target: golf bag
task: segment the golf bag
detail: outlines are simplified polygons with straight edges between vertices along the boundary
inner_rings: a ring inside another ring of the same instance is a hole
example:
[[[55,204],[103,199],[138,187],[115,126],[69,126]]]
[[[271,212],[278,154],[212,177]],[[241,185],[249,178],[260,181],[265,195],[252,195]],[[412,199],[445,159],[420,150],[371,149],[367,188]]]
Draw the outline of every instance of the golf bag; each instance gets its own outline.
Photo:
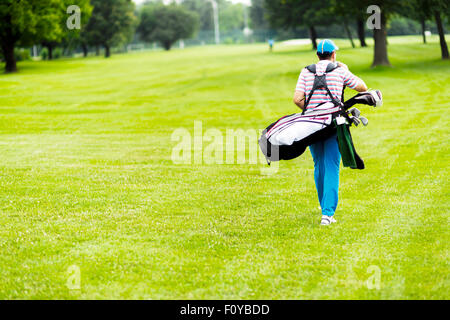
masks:
[[[305,113],[298,113],[286,116],[273,123],[264,130],[259,141],[259,145],[269,165],[272,161],[290,160],[298,157],[304,153],[307,147],[313,144],[327,139],[337,133],[339,145],[344,165],[355,169],[364,169],[364,163],[357,153],[354,147],[349,128],[353,124],[358,125],[362,118],[367,125],[367,119],[360,117],[360,111],[352,107],[357,104],[363,104],[376,107],[382,105],[382,96],[380,91],[376,90],[360,93],[345,102],[337,104],[333,102],[327,102],[316,107],[315,110]]]

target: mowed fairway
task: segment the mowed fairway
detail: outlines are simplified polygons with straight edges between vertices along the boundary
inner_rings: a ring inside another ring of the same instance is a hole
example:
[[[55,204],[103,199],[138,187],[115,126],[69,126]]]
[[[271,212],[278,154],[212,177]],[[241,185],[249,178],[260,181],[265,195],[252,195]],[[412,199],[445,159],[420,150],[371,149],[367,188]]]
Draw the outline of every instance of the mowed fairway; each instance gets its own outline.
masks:
[[[193,164],[175,164],[171,159],[172,149],[178,144],[170,139],[175,129],[184,128],[193,134],[195,121],[202,121],[203,131],[217,129],[225,135],[227,129],[262,129],[281,116],[298,111],[291,101],[300,69],[316,60],[309,47],[275,47],[276,51],[270,55],[266,45],[200,47],[168,52],[145,52],[114,56],[107,60],[101,57],[19,63],[20,73],[0,76],[0,299],[7,299],[313,299],[333,298],[342,299],[450,299],[449,246],[449,152],[450,62],[440,60],[440,49],[435,37],[425,46],[418,37],[390,39],[389,52],[393,68],[370,69],[373,48],[350,49],[344,40],[337,58],[344,62],[371,87],[382,90],[385,104],[380,110],[361,106],[364,115],[370,119],[369,127],[352,129],[357,150],[367,164],[364,171],[343,170],[341,174],[340,202],[336,215],[338,225],[319,227],[320,216],[313,178],[313,165],[309,151],[295,161],[281,162],[277,174],[263,175],[259,164]],[[67,287],[69,266],[78,266],[81,277],[81,288],[72,290]],[[375,284],[379,275],[379,289],[366,283]]]

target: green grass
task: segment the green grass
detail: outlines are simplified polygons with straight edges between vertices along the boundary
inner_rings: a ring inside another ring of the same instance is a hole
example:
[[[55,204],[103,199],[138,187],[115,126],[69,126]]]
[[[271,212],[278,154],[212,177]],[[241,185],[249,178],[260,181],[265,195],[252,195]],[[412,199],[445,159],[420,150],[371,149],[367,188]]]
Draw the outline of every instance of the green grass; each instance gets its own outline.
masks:
[[[0,76],[0,299],[7,299],[319,299],[448,299],[450,290],[449,263],[449,153],[450,61],[440,61],[440,50],[435,36],[428,45],[420,44],[420,37],[390,38],[389,53],[393,68],[370,69],[373,48],[350,49],[347,42],[341,41],[338,59],[344,62],[371,87],[383,90],[385,104],[381,109],[361,108],[370,121],[369,127],[353,129],[355,144],[367,167],[364,171],[342,170],[339,206],[336,215],[339,223],[327,228],[318,226],[320,217],[313,179],[313,165],[309,151],[297,160],[281,163],[277,175],[261,175],[262,165],[242,164],[174,164],[171,160],[172,147],[171,134],[177,128],[185,128],[192,133],[195,120],[203,120],[203,129],[262,129],[278,117],[297,111],[291,101],[297,78],[302,67],[316,61],[309,47],[279,47],[270,55],[266,45],[205,47],[167,52],[148,52],[114,56],[110,59],[95,58],[19,63],[20,73]],[[79,266],[81,274],[81,290],[69,290],[67,268],[72,265]],[[368,289],[365,282],[371,276],[370,265],[380,270],[380,289]]]

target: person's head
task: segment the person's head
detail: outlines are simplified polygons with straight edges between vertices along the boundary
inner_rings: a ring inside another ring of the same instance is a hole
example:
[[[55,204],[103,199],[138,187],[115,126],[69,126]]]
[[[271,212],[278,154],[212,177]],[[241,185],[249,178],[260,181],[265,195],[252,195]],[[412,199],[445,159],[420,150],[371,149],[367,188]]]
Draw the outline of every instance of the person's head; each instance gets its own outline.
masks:
[[[317,55],[320,60],[329,60],[333,62],[337,61],[336,60],[336,51],[340,49],[335,45],[333,41],[328,39],[323,39],[325,40],[320,41],[317,48]]]

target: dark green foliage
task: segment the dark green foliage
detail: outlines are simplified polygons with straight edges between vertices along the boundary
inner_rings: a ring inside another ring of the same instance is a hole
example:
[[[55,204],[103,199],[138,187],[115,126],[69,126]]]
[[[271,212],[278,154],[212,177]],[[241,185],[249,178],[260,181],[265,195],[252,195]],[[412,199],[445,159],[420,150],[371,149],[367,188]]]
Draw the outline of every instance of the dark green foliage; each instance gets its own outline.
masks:
[[[233,4],[232,2],[224,0],[217,0],[219,10],[220,32],[223,33],[231,32],[237,30],[242,30],[244,27],[244,6],[239,3]],[[198,29],[201,31],[214,31],[213,11],[212,6],[209,0],[185,0],[181,2],[181,6],[198,15],[199,21]]]
[[[30,54],[30,53],[29,49],[19,48],[15,48],[14,50],[14,54],[16,61],[24,61],[29,60],[31,59]]]
[[[313,48],[317,48],[317,37],[316,26],[321,25],[329,25],[337,21],[335,16],[331,10],[331,4],[330,0],[319,1],[309,0],[297,1],[299,0],[265,0],[265,6],[267,10],[269,20],[272,27],[277,28],[286,28],[307,27],[309,32],[309,36],[313,44]]]
[[[130,0],[91,0],[91,4],[94,8],[92,12],[92,15],[82,35],[84,39],[93,45],[102,46],[105,48],[105,57],[110,57],[110,47],[129,42],[133,36],[136,24],[136,18],[134,14],[134,3]]]
[[[90,12],[89,0],[2,0],[0,3],[0,47],[6,62],[5,72],[13,72],[17,70],[16,63],[16,57],[14,54],[14,47],[19,46],[26,47],[35,44],[41,43],[48,47],[48,57],[51,57],[53,47],[60,43],[66,37],[76,37],[80,32],[76,30],[68,30],[65,23],[68,16],[66,10],[68,6],[74,4],[79,6],[82,10],[81,21],[85,21],[89,18]]]
[[[251,28],[254,29],[268,29],[269,27],[268,18],[268,14],[264,4],[265,0],[252,0],[252,5],[250,8]]]
[[[2,0],[0,3],[0,47],[6,63],[5,72],[14,72],[17,70],[14,49],[17,46],[29,46],[41,40],[44,34],[49,37],[57,36],[62,29],[57,18],[57,13],[61,6],[61,1],[54,0],[23,0],[19,1],[13,0]]]
[[[214,30],[213,12],[212,5],[206,0],[185,0],[180,4],[190,11],[197,13],[199,18],[199,30]]]
[[[86,39],[83,38],[83,34],[86,29],[87,24],[91,16],[93,8],[89,0],[64,0],[67,6],[74,4],[80,7],[81,13],[81,29],[76,29],[70,30],[66,28],[66,31],[59,45],[70,52],[86,43]],[[67,18],[70,16],[65,12],[64,19],[63,23],[66,24]]]
[[[219,11],[220,31],[225,33],[237,30],[241,30],[245,27],[244,24],[244,6],[238,3],[234,4],[228,1],[218,1]]]
[[[168,6],[162,5],[156,5],[144,6],[141,12],[141,20],[138,28],[138,32],[142,40],[148,42],[158,42],[168,51],[176,41],[189,38],[193,35],[198,25],[198,16],[194,13],[189,11],[183,7],[178,5],[173,4]]]
[[[62,49],[58,47],[59,48],[56,48],[53,52],[53,59],[58,59],[62,57],[63,55],[63,51]]]
[[[40,54],[42,60],[47,60],[48,58],[48,49],[44,47],[41,51]]]
[[[423,42],[426,43],[425,29],[427,20],[434,20],[436,25],[436,29],[439,35],[440,40],[442,59],[449,59],[449,53],[447,44],[445,40],[445,34],[444,21],[450,17],[450,7],[447,0],[411,0],[409,1],[403,1],[402,4],[397,11],[404,16],[414,19],[420,22],[421,26],[421,31],[423,38]]]

